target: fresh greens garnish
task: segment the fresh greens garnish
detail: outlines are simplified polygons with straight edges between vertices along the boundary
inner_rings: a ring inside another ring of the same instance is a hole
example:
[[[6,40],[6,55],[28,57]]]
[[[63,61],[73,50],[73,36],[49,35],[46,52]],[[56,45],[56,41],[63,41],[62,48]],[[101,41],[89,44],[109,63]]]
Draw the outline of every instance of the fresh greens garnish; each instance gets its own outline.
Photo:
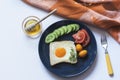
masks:
[[[71,55],[69,59],[71,60],[69,61],[75,62],[76,60],[76,53],[75,53],[73,48],[71,48],[71,52],[70,53]]]

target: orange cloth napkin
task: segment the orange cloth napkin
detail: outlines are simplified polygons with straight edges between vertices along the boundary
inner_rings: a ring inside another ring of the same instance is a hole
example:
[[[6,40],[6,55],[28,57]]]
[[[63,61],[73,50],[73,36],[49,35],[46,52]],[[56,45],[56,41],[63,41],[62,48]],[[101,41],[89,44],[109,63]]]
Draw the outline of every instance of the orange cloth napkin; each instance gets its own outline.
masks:
[[[53,9],[57,8],[57,12],[56,14],[58,15],[66,18],[79,20],[88,24],[95,25],[97,27],[101,28],[105,30],[119,43],[120,43],[120,0],[22,0],[25,2],[31,5],[44,10],[49,11],[53,10]]]

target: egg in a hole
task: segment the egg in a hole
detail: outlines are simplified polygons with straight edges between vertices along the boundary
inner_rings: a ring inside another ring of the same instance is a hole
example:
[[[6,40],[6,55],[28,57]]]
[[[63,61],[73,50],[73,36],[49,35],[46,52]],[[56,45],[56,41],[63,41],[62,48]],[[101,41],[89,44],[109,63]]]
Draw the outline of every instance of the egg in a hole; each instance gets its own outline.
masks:
[[[49,48],[50,46],[50,55],[49,53],[50,59],[50,65],[52,66],[57,64],[60,63],[64,62],[73,64],[77,63],[77,54],[74,43],[73,41],[57,41],[55,42],[51,42]]]

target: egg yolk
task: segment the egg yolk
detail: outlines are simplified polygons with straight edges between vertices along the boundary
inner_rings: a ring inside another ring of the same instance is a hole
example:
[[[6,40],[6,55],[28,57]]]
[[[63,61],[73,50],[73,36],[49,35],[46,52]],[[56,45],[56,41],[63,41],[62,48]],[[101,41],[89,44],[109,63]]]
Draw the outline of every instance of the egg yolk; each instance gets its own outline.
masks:
[[[55,55],[60,58],[64,56],[66,54],[66,50],[63,48],[57,48],[55,52]]]

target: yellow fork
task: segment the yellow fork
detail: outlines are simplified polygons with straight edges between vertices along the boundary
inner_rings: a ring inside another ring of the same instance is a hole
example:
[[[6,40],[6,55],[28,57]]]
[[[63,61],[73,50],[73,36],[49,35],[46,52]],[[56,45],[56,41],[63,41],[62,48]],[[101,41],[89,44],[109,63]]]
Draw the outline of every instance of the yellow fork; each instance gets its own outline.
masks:
[[[108,46],[107,41],[106,35],[105,34],[101,36],[101,42],[102,46],[105,50],[106,63],[107,63],[108,74],[111,76],[113,75],[113,71],[110,59],[107,49]]]

